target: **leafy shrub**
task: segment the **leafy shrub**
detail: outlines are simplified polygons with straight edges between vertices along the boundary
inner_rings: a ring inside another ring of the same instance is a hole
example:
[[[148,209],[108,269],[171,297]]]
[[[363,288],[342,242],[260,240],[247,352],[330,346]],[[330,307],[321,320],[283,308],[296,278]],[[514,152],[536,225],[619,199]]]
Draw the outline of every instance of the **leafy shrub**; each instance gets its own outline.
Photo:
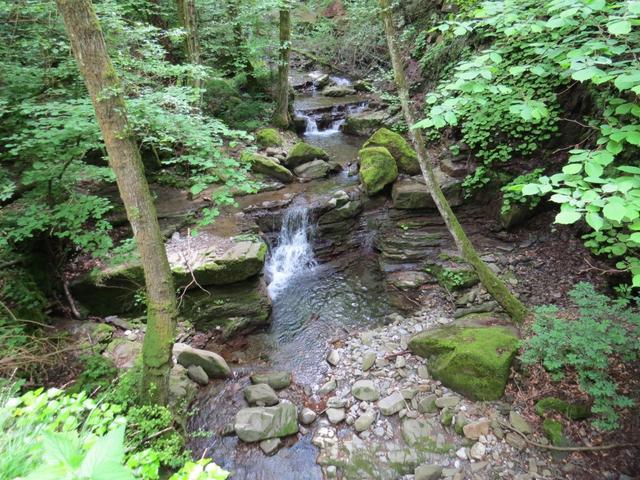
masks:
[[[107,478],[115,480],[141,479],[146,480],[158,480],[161,455],[135,441],[137,432],[126,432],[127,419],[121,406],[107,403],[99,403],[87,397],[86,393],[67,395],[57,389],[30,391],[20,397],[12,397],[12,390],[6,388],[0,392],[0,449],[5,455],[0,456],[0,479],[10,479],[21,477],[31,480],[56,479],[60,478],[101,480]],[[172,476],[170,480],[224,480],[230,475],[206,458],[196,463],[187,461],[181,469]],[[149,414],[154,407],[144,407],[148,410],[132,412],[134,418],[140,422],[140,415]],[[186,460],[183,454],[177,456],[182,460],[174,462],[177,468]],[[160,417],[166,419],[166,414],[161,412]]]
[[[540,202],[542,195],[534,196],[526,196],[522,194],[523,189],[526,185],[540,177],[544,169],[536,169],[531,172],[518,176],[506,185],[501,188],[502,194],[502,200],[501,213],[508,213],[513,204],[520,203],[526,205],[533,210]]]
[[[532,329],[533,336],[524,342],[524,351],[522,359],[525,364],[541,363],[550,373],[553,379],[560,380],[568,370],[575,371],[582,390],[593,398],[592,412],[598,416],[593,425],[601,429],[608,430],[617,428],[619,415],[617,410],[633,406],[633,400],[619,393],[617,385],[611,374],[611,365],[617,361],[634,361],[640,352],[638,337],[640,333],[640,314],[629,306],[626,300],[612,299],[595,291],[594,287],[587,283],[578,283],[570,293],[570,297],[577,308],[577,319],[560,318],[557,306],[545,306],[537,308],[536,317]]]
[[[91,355],[86,355],[81,358],[83,365],[83,371],[77,378],[73,387],[69,389],[69,392],[74,393],[81,391],[91,394],[95,391],[105,391],[110,385],[117,374],[117,369],[111,360],[99,354],[93,354]]]

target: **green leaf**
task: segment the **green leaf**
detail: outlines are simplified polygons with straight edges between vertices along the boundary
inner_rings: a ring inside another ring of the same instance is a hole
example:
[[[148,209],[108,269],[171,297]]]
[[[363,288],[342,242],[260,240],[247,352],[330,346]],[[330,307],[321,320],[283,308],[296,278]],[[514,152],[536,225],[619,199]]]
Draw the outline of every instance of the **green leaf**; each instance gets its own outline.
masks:
[[[587,162],[585,165],[585,171],[589,177],[594,177],[596,178],[601,176],[603,172],[603,167],[600,165],[596,163],[592,162]]]
[[[526,184],[522,189],[522,195],[527,196],[536,195],[540,193],[540,190],[538,185],[534,184]]]
[[[572,208],[570,209],[564,209],[556,215],[555,219],[555,223],[562,224],[573,224],[581,218],[581,214],[577,211]],[[567,204],[563,205],[566,206]]]
[[[607,28],[609,33],[615,35],[623,35],[627,34],[631,32],[631,23],[627,20],[622,20],[611,23],[608,23]]]
[[[637,131],[631,131],[627,133],[626,137],[626,141],[631,144],[634,145],[640,145],[640,131],[635,130]]]
[[[628,240],[635,243],[640,244],[640,232],[635,232],[630,235]]]
[[[571,76],[574,80],[581,81],[591,80],[594,76],[603,73],[599,68],[592,66],[581,70],[574,72]]]
[[[596,213],[592,212],[590,212],[585,215],[585,219],[588,224],[596,231],[599,231],[604,225],[604,221],[601,216]]]
[[[608,202],[603,209],[603,214],[607,219],[619,222],[623,219],[626,211],[624,205],[619,202]]]
[[[582,169],[582,165],[578,163],[574,163],[564,166],[562,170],[563,172],[564,173],[570,175],[578,174]]]

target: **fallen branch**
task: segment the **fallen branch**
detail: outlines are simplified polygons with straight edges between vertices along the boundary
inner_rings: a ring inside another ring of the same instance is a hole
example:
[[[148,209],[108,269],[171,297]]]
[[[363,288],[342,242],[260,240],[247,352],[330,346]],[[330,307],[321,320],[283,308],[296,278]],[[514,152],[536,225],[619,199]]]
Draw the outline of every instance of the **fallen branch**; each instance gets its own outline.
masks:
[[[640,444],[636,443],[620,443],[595,446],[586,446],[564,447],[551,445],[547,445],[531,440],[510,425],[500,421],[501,426],[510,430],[518,435],[527,443],[533,446],[540,448],[557,451],[576,452],[603,451],[605,450],[631,448],[640,448]]]

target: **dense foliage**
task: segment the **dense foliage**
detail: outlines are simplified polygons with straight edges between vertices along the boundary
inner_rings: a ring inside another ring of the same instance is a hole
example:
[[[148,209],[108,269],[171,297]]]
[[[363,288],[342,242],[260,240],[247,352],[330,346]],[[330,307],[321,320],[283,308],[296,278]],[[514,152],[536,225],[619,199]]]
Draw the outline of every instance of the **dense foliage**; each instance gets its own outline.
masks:
[[[549,155],[543,148],[557,134],[560,124],[576,124],[583,127],[578,139],[565,137],[564,143],[570,142],[568,162],[561,172],[550,172],[522,189],[522,195],[552,195],[550,199],[562,206],[555,222],[569,224],[584,220],[592,231],[585,236],[586,243],[595,253],[604,254],[617,259],[617,268],[631,272],[633,285],[640,286],[640,265],[638,261],[640,200],[640,169],[637,158],[640,141],[640,109],[636,101],[640,88],[640,76],[636,56],[640,43],[640,35],[635,27],[640,21],[640,3],[634,0],[618,2],[571,0],[534,1],[505,0],[481,3],[480,8],[438,26],[439,30],[451,35],[465,36],[471,33],[482,38],[485,46],[456,65],[454,75],[440,84],[437,90],[427,96],[427,117],[417,125],[437,132],[446,127],[458,128],[463,141],[473,148],[482,166],[476,170],[476,176],[487,175],[493,163]],[[586,108],[574,110],[567,107],[567,94],[578,97]],[[538,160],[536,164],[548,167],[547,162]]]
[[[538,307],[532,330],[533,335],[524,344],[523,362],[529,364],[540,362],[557,381],[570,372],[575,372],[581,389],[593,398],[592,412],[598,415],[593,425],[603,429],[612,429],[618,426],[618,410],[635,405],[633,400],[620,392],[620,387],[611,374],[616,362],[631,362],[637,359],[640,353],[638,338],[640,334],[640,313],[631,307],[626,299],[613,300],[595,291],[591,284],[580,283],[569,293],[577,310],[575,318],[560,315],[559,309],[554,306]]]

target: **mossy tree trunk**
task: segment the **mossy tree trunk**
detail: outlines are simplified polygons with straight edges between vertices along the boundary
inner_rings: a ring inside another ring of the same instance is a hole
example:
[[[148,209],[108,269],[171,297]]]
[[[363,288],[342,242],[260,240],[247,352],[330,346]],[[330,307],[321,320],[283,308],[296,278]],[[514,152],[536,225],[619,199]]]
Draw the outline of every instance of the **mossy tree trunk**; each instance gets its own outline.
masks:
[[[287,129],[291,124],[291,118],[289,106],[289,81],[290,49],[290,40],[291,28],[290,13],[289,9],[283,7],[280,11],[280,35],[278,77],[276,105],[272,123],[279,128]]]
[[[141,258],[146,284],[148,317],[143,349],[143,370],[141,390],[143,401],[164,404],[168,401],[168,387],[169,375],[172,364],[172,349],[177,311],[174,285],[154,206],[138,148],[129,124],[121,84],[109,57],[100,25],[90,0],[56,0],[66,28],[74,55],[92,101],[108,155],[109,163],[115,174],[118,186]]]
[[[185,30],[186,34],[185,39],[185,48],[188,59],[191,64],[198,65],[201,63],[201,57],[198,33],[197,24],[197,14],[195,0],[176,0],[177,4],[178,16],[181,27]],[[202,85],[200,79],[197,78],[193,80],[193,86],[198,88]]]
[[[442,191],[435,177],[432,164],[427,153],[423,136],[419,129],[410,129],[413,144],[417,153],[421,170],[427,187],[439,212],[465,261],[471,265],[477,274],[482,284],[495,300],[499,303],[515,322],[521,322],[527,314],[527,309],[509,290],[504,282],[482,261],[451,208]],[[396,41],[397,37],[390,0],[379,0],[386,37],[394,71],[395,80],[405,120],[409,127],[415,124],[416,120],[409,94],[409,90],[403,63],[398,45]]]

